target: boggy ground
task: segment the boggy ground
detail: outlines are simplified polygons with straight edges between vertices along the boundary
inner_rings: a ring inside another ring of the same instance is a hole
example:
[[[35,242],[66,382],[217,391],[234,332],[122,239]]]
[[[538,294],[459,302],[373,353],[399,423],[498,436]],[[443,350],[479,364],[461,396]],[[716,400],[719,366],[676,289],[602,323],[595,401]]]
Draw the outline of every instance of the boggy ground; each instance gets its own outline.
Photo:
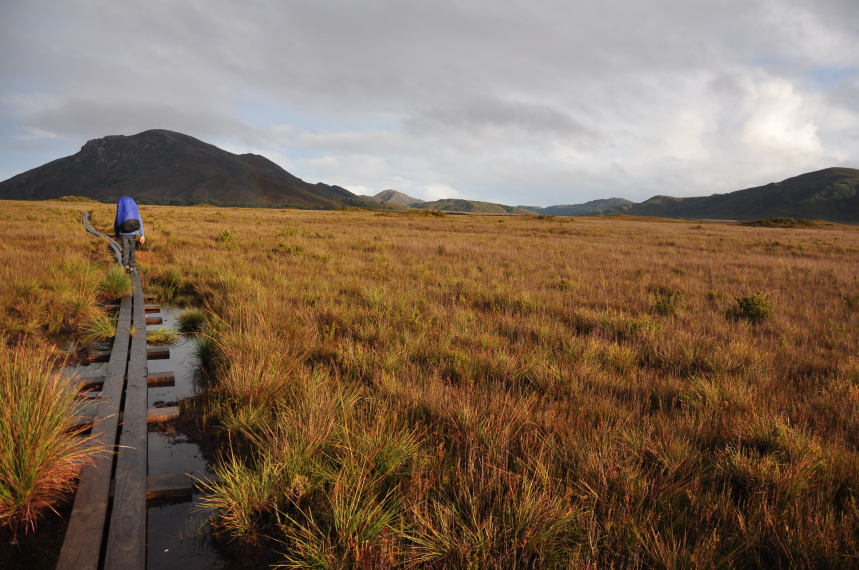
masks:
[[[207,308],[209,341],[199,345],[213,376],[202,403],[204,428],[222,438],[223,459],[210,502],[222,509],[215,527],[235,544],[276,551],[280,564],[297,568],[389,567],[442,568],[850,568],[859,565],[859,358],[859,231],[831,224],[802,230],[610,218],[475,217],[340,211],[142,207],[148,243],[137,255],[149,288],[177,301],[197,300]],[[93,205],[95,226],[109,229],[112,207]],[[29,208],[75,208],[71,205],[40,204]]]

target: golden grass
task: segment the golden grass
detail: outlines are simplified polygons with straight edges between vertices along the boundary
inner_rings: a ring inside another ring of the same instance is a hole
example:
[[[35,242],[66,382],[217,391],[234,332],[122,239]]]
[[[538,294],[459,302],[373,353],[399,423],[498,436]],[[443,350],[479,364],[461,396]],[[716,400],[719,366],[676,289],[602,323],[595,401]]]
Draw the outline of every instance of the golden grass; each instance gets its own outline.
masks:
[[[73,428],[84,404],[78,399],[74,384],[52,371],[56,354],[50,349],[36,349],[20,344],[0,352],[0,432],[0,528],[8,527],[14,539],[22,532],[34,528],[37,519],[47,509],[51,509],[62,497],[63,493],[71,490],[81,467],[91,461],[92,456],[97,450],[91,438],[79,435],[81,430]],[[4,346],[6,339],[0,338]]]
[[[286,567],[557,568],[691,568],[854,567],[859,553],[859,361],[858,356],[859,234],[855,228],[835,225],[812,229],[780,229],[619,218],[566,219],[156,207],[143,206],[148,241],[137,254],[142,275],[150,285],[205,305],[208,325],[205,351],[216,367],[207,395],[206,425],[228,434],[232,447],[209,502],[222,509],[215,528],[228,537],[277,548]],[[736,318],[745,311],[736,299],[771,300],[774,313],[763,318]]]

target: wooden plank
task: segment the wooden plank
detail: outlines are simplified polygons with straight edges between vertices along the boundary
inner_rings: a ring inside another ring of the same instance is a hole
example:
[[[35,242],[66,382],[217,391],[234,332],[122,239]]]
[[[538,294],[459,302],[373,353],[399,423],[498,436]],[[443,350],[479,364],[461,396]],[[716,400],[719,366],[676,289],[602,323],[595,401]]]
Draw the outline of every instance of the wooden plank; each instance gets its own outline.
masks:
[[[151,360],[162,359],[169,359],[170,355],[169,348],[158,347],[160,348],[151,348],[147,349],[146,354],[147,359]],[[94,351],[89,353],[87,358],[89,362],[107,362],[111,357],[113,351]]]
[[[190,475],[186,473],[179,474],[147,478],[147,499],[183,496],[187,496],[192,495],[195,489],[194,482]]]
[[[160,373],[149,373],[147,379],[147,384],[149,388],[162,387],[168,387],[175,386],[175,376],[173,372],[164,372]],[[88,391],[97,391],[101,390],[104,382],[104,375],[100,376],[76,377],[71,379],[78,384],[78,388],[81,392]]]
[[[149,304],[145,305],[145,312],[148,313],[160,313],[161,310],[159,305],[155,304]]]
[[[74,376],[69,379],[78,385],[79,391],[84,391],[101,390],[104,382],[105,376],[102,374],[97,376],[93,375],[87,376]]]
[[[145,355],[147,360],[153,360],[170,359],[170,353],[169,348],[148,348]]]
[[[164,372],[160,373],[148,373],[148,385],[150,388],[155,387],[166,387],[175,385],[175,376],[173,372]]]
[[[57,565],[57,570],[98,570],[102,541],[108,506],[111,472],[114,458],[113,454],[103,453],[96,456],[93,463],[83,468],[76,493],[72,512]],[[113,355],[104,371],[105,379],[101,396],[97,401],[91,435],[105,448],[112,449],[115,444],[119,409],[127,364],[127,353],[130,341],[128,332],[131,321],[132,305],[130,296],[122,299],[113,349]]]
[[[185,473],[170,475],[146,477],[146,500],[152,499],[187,496],[192,495],[196,488],[193,480],[190,474]],[[110,496],[113,497],[115,489],[115,480],[111,484]]]
[[[90,362],[106,362],[110,360],[113,351],[91,351],[87,356],[87,360]]]
[[[77,416],[75,423],[70,427],[75,430],[81,429],[84,430],[91,428],[94,424],[96,416],[96,410],[94,409],[84,411]]]
[[[149,301],[155,300],[157,299],[157,295],[155,294],[144,294],[144,300],[148,302]]]
[[[128,365],[122,431],[120,436],[115,477],[116,484],[105,555],[104,570],[146,570],[146,480],[148,455],[147,436],[147,362],[145,334],[136,334],[131,340]],[[138,331],[145,330],[145,314],[142,288],[138,273],[132,273],[135,287],[133,304],[132,325]]]
[[[160,317],[146,317],[145,322],[146,325],[158,325],[163,324],[163,318],[159,316]]]
[[[179,407],[173,406],[174,407],[154,408],[147,409],[147,419],[148,423],[156,423],[166,421],[180,417],[180,411]]]

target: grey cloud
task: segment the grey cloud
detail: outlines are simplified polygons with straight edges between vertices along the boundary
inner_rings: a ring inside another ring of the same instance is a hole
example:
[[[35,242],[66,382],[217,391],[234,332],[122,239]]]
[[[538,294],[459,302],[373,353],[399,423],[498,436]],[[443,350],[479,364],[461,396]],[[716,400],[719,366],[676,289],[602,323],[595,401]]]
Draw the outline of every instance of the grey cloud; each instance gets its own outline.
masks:
[[[573,137],[579,140],[593,140],[596,134],[588,127],[565,112],[542,103],[532,103],[500,100],[493,98],[485,98],[451,102],[447,105],[420,112],[404,121],[404,126],[409,133],[418,136],[424,131],[439,128],[448,128],[482,132],[487,129],[510,129],[529,134]]]
[[[145,101],[139,102],[94,101],[90,99],[70,98],[54,108],[35,113],[29,118],[28,123],[32,128],[70,138],[75,136],[89,138],[101,137],[108,133],[129,135],[155,128],[167,128],[202,138],[220,136],[226,131],[235,135],[252,133],[252,129],[233,117],[216,109],[177,107],[169,104]]]
[[[82,2],[0,3],[0,71],[4,78],[0,115],[4,141],[34,131],[58,133],[70,140],[159,128],[179,130],[204,139],[286,156],[295,149],[325,156],[296,164],[312,170],[295,174],[345,185],[388,187],[397,175],[426,186],[445,183],[472,197],[490,199],[525,186],[550,201],[569,202],[611,193],[690,192],[758,182],[755,178],[774,169],[786,176],[835,156],[859,157],[855,133],[859,51],[859,4],[853,0],[720,0],[608,0],[604,2],[439,0],[295,1],[120,2],[93,0]],[[743,131],[756,110],[749,106],[754,93],[780,81],[795,87],[803,118],[821,125],[822,153],[802,160],[742,146]],[[57,105],[24,112],[7,101],[45,95]],[[814,71],[830,64],[846,69],[839,85],[814,80]],[[254,114],[247,111],[248,101],[265,101]],[[362,159],[372,162],[373,168],[359,168]]]

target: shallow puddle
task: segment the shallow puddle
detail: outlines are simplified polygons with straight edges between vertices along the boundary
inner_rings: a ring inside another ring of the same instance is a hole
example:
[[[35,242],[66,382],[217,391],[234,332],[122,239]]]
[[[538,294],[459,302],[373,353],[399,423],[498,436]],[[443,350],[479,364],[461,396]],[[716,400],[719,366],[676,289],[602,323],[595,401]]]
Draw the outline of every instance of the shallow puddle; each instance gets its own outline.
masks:
[[[208,538],[209,528],[206,522],[211,513],[199,511],[200,495],[196,493],[193,497],[149,503],[147,510],[147,568],[154,570],[176,569],[183,570],[221,569],[226,565],[212,549]],[[153,360],[148,362],[149,373],[174,372],[175,386],[150,388],[148,392],[148,404],[150,408],[177,404],[180,400],[197,394],[196,376],[198,368],[193,352],[194,342],[192,336],[182,336],[170,345],[170,358],[166,360]],[[210,478],[212,474],[198,446],[186,440],[181,434],[148,433],[148,476],[156,476],[188,473],[197,478]],[[179,330],[175,319],[182,310],[162,304],[161,309],[162,324],[147,326],[147,330],[163,327]]]
[[[233,561],[229,563],[218,556],[210,537],[210,528],[207,522],[212,513],[201,509],[201,495],[197,492],[191,497],[147,502],[147,568],[151,570],[216,570],[228,567],[232,569],[249,568]],[[197,395],[199,370],[194,353],[194,341],[192,335],[180,335],[176,341],[168,345],[170,352],[170,359],[148,361],[149,373],[174,372],[175,386],[149,388],[148,393],[148,408],[178,405],[181,399]],[[197,444],[188,441],[182,433],[163,433],[155,431],[148,433],[148,477],[188,473],[197,478],[208,479],[213,476]],[[161,303],[162,325],[147,325],[147,330],[163,327],[179,330],[176,318],[183,310]],[[23,554],[26,568],[51,568],[55,563],[62,537],[60,533],[55,533],[59,542],[48,555],[47,565],[38,563],[38,558]],[[86,375],[105,369],[107,363],[94,363],[63,369],[63,375]]]

